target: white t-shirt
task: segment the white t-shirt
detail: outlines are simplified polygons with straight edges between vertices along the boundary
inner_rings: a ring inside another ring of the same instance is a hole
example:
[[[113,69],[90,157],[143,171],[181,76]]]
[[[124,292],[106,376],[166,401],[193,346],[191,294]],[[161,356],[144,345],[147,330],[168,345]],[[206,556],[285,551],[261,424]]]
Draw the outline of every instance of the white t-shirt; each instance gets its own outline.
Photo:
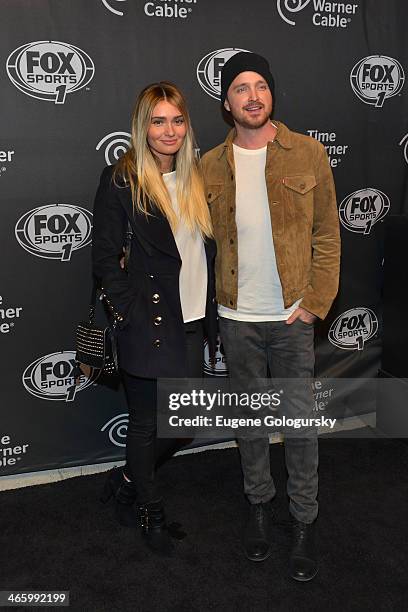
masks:
[[[176,170],[162,175],[166,186],[170,195],[173,208],[179,219],[179,224],[175,233],[174,237],[182,262],[179,279],[179,284],[180,298],[184,323],[205,317],[207,286],[207,267],[205,250],[202,238],[198,230],[191,232],[180,216],[176,190]]]
[[[265,170],[267,147],[253,150],[246,149],[233,145],[236,181],[236,217],[238,244],[238,297],[236,310],[219,305],[218,310],[220,316],[232,319],[251,322],[286,320],[299,305],[300,300],[287,309],[284,308],[282,289],[277,267],[272,233],[271,220],[265,176]]]

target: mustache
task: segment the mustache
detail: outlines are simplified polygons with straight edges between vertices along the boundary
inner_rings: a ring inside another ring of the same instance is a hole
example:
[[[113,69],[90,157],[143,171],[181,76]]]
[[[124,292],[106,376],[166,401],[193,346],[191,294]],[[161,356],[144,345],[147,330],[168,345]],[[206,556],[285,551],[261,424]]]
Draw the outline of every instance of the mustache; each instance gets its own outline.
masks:
[[[247,103],[247,104],[243,106],[243,109],[246,110],[255,106],[260,106],[258,107],[264,108],[264,104],[260,101],[258,100],[254,100]]]

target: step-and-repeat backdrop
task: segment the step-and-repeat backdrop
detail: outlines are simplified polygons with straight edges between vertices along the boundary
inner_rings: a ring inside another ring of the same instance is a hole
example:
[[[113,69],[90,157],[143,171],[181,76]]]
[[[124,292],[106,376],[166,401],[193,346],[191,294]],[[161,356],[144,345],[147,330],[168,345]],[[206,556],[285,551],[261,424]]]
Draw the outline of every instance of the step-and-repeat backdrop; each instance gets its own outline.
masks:
[[[0,128],[1,249],[0,314],[1,370],[0,475],[107,461],[123,457],[127,423],[126,406],[121,388],[91,372],[73,386],[75,324],[86,317],[90,286],[90,253],[93,199],[102,168],[115,162],[128,145],[131,112],[137,93],[149,83],[163,79],[174,81],[186,92],[201,153],[224,140],[228,127],[220,116],[220,70],[227,59],[238,50],[255,51],[268,57],[276,82],[275,116],[293,129],[310,135],[325,144],[335,176],[342,234],[341,290],[326,321],[317,327],[317,377],[373,377],[377,372],[381,351],[382,235],[387,216],[407,210],[408,133],[407,48],[405,43],[408,5],[400,0],[361,0],[334,2],[320,0],[123,0],[3,0],[1,5],[0,68],[1,103]],[[215,375],[225,375],[226,362],[219,352]],[[330,410],[330,406],[318,403],[317,410]]]

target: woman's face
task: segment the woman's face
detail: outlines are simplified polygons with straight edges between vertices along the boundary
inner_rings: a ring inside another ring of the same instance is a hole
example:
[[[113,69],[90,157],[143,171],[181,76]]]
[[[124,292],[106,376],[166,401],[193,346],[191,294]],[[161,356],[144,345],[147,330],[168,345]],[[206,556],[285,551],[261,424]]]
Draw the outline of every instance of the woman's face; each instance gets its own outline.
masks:
[[[152,151],[159,159],[162,164],[167,165],[169,161],[169,156],[174,156],[179,150],[183,143],[186,133],[186,127],[184,118],[179,108],[164,100],[157,103],[153,110],[150,125],[147,134],[147,141]]]

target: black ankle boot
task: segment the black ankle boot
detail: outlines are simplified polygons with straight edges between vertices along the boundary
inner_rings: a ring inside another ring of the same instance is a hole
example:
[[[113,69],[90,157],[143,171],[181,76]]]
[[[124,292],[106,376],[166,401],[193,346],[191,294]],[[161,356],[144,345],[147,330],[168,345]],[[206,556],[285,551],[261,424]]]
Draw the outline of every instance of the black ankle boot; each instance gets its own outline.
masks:
[[[292,527],[292,548],[290,558],[290,574],[292,578],[298,581],[307,581],[311,580],[316,576],[318,569],[317,558],[315,548],[315,523],[307,524],[299,521],[293,520]]]
[[[142,536],[143,540],[149,549],[160,556],[171,557],[175,549],[171,538],[182,540],[186,534],[180,530],[180,524],[176,523],[169,525],[166,524],[165,515],[162,500],[158,500],[160,501],[148,503],[138,507],[140,524],[142,529]]]
[[[273,514],[272,505],[271,501],[265,503],[251,504],[250,506],[248,523],[245,529],[243,541],[246,555],[249,560],[256,561],[262,561],[267,559],[271,553],[271,537]]]
[[[139,517],[134,505],[137,498],[137,492],[134,484],[126,480],[121,469],[110,471],[107,479],[100,499],[103,503],[107,503],[113,496],[115,500],[115,516],[119,523],[123,526],[134,528],[139,527]]]

